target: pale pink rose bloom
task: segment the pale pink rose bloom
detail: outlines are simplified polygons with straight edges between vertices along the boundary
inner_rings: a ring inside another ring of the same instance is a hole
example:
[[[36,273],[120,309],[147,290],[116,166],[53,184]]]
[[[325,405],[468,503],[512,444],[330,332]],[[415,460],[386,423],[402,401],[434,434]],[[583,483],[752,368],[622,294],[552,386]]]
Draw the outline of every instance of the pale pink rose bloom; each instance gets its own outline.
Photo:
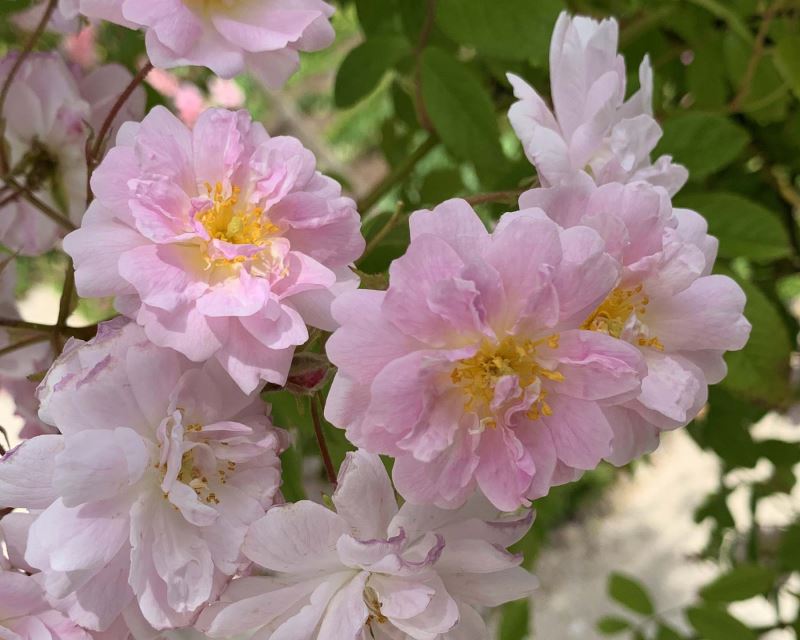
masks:
[[[146,77],[146,82],[151,86],[159,93],[165,97],[174,98],[180,87],[180,79],[174,73],[160,69],[152,69]]]
[[[202,113],[206,108],[206,100],[204,95],[196,85],[189,83],[182,83],[178,88],[173,98],[178,115],[183,122],[190,127],[194,126]]]
[[[47,26],[48,30],[63,34],[71,34],[77,32],[80,26],[80,20],[78,14],[78,8],[79,0],[60,0]],[[41,21],[48,4],[45,0],[23,11],[16,13],[10,19],[16,27],[26,31],[34,31]]]
[[[328,398],[326,414],[333,424],[347,429],[348,438],[363,449],[395,456],[394,483],[407,500],[450,508],[462,504],[477,485],[498,508],[510,511],[547,492],[551,486],[574,479],[609,455],[613,431],[601,408],[638,396],[644,366],[638,349],[611,337],[582,329],[583,322],[616,285],[621,267],[605,251],[603,240],[593,229],[580,226],[564,231],[537,209],[505,214],[491,235],[466,201],[451,200],[430,211],[421,211],[410,216],[411,242],[406,255],[391,264],[389,291],[355,291],[339,298],[332,309],[341,326],[327,343],[328,356],[339,369]]]
[[[14,513],[4,517],[0,523],[0,637],[4,640],[91,640],[91,636],[68,618],[60,607],[63,603],[55,602],[47,596],[41,582],[41,576],[30,576],[23,572],[31,570],[20,557],[24,551],[28,514]],[[2,553],[5,546],[6,556]]]
[[[245,102],[245,94],[241,87],[237,84],[235,80],[227,80],[217,77],[213,77],[209,82],[210,101],[215,106],[232,109],[241,108]]]
[[[65,37],[62,46],[68,58],[85,69],[92,69],[98,64],[98,52],[96,38],[96,29],[94,25],[88,25],[75,34],[71,34]]]
[[[339,484],[332,498],[336,512],[308,500],[275,507],[251,526],[243,546],[246,556],[268,571],[268,575],[234,580],[219,603],[213,604],[203,613],[197,626],[216,639],[254,631],[262,640],[369,640],[373,638],[401,640],[484,640],[489,634],[477,610],[483,607],[493,607],[530,595],[537,586],[536,578],[519,566],[522,559],[505,551],[528,531],[533,520],[530,513],[504,517],[479,495],[462,509],[448,511],[407,503],[399,509],[390,480],[379,457],[362,451],[348,454],[339,474]]]
[[[606,249],[625,265],[619,282],[609,296],[586,319],[586,325],[593,330],[625,341],[640,349],[648,370],[639,396],[620,405],[603,409],[615,435],[609,460],[619,465],[658,447],[660,431],[683,427],[695,418],[708,399],[708,385],[720,382],[727,373],[723,353],[745,347],[751,327],[743,315],[745,296],[739,285],[726,276],[711,274],[717,251],[717,240],[707,234],[707,223],[696,211],[673,209],[665,190],[642,183],[624,185],[613,183],[596,187],[588,175],[580,173],[562,186],[530,190],[520,197],[520,207],[539,207],[562,226],[587,225],[596,229],[606,238]]]
[[[70,341],[40,387],[41,419],[58,427],[63,435],[43,435],[24,442],[0,461],[0,505],[40,510],[29,530],[25,561],[42,572],[44,585],[51,598],[70,598],[69,617],[88,629],[107,630],[127,607],[137,604],[150,624],[158,629],[189,625],[198,612],[247,561],[239,551],[249,524],[261,517],[277,498],[280,482],[279,452],[286,446],[286,433],[273,427],[258,396],[243,394],[214,360],[203,366],[192,363],[175,351],[154,346],[137,325],[116,320],[101,326],[97,337],[88,343]]]
[[[296,347],[308,339],[307,324],[327,330],[336,328],[329,307],[337,295],[358,285],[348,266],[363,252],[364,243],[354,202],[342,196],[339,184],[315,170],[315,158],[296,138],[272,137],[246,113],[214,109],[205,112],[191,131],[164,108],[155,108],[141,124],[127,124],[91,182],[96,196],[81,229],[67,236],[64,249],[75,259],[77,290],[83,297],[116,296],[117,308],[143,326],[149,338],[157,344],[176,349],[194,361],[218,360],[246,393],[256,389],[264,380],[283,385]]]
[[[661,156],[652,164],[650,156],[663,132],[652,115],[652,70],[647,56],[642,62],[639,71],[640,89],[626,101],[626,79],[625,60],[617,53],[619,24],[613,18],[598,22],[586,16],[570,17],[565,11],[559,17],[552,36],[550,52],[551,93],[554,110],[550,109],[543,98],[528,84],[513,74],[508,75],[518,101],[510,109],[509,118],[530,160],[536,168],[541,183],[546,186],[557,185],[577,171],[588,170],[598,183],[643,180],[665,187],[672,195],[686,183],[689,174],[684,167],[674,164],[669,156]]]
[[[42,200],[77,224],[86,209],[86,143],[91,131],[98,131],[118,96],[130,82],[131,74],[120,65],[105,65],[86,75],[78,70],[70,70],[57,54],[36,53],[28,57],[16,77],[3,109],[11,166],[16,180],[27,186]],[[52,249],[64,231],[24,198],[14,196],[14,187],[0,183],[0,235],[2,244],[24,255],[38,255]],[[144,92],[136,91],[118,117],[117,124],[144,113]],[[17,54],[13,53],[0,61],[0,83],[8,75]]]
[[[66,615],[51,605],[41,584],[41,575],[30,576],[20,572],[0,569],[0,636],[5,640],[92,640],[92,636],[74,622]]]
[[[144,30],[148,56],[157,67],[166,68],[189,65],[206,66],[222,78],[232,78],[247,71],[269,88],[280,88],[299,66],[299,51],[317,51],[327,47],[334,41],[334,32],[329,20],[334,11],[331,5],[321,0],[239,0],[235,2],[227,0],[80,0],[80,10],[86,17],[105,19],[125,26]]]

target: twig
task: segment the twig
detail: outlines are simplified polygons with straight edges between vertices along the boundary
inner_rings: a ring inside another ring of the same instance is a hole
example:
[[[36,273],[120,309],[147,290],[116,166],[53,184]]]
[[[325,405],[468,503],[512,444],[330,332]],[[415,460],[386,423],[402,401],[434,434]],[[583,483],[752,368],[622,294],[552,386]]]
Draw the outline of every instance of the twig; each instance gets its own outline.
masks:
[[[58,328],[54,325],[35,323],[16,319],[0,318],[0,327],[5,327],[33,331],[45,334],[49,336]],[[89,325],[91,326],[77,328],[71,327],[63,327],[62,332],[66,335],[78,338],[87,339],[93,337],[96,333],[97,329],[97,325]]]
[[[62,340],[62,336],[67,325],[67,321],[72,309],[72,303],[75,292],[75,276],[73,260],[70,257],[65,272],[64,283],[61,296],[59,303],[59,311],[55,331],[53,337],[54,349],[56,353],[60,353],[64,345]]]
[[[425,21],[423,24],[418,42],[414,52],[415,64],[414,76],[415,106],[418,118],[422,127],[430,133],[434,133],[435,129],[427,111],[424,100],[422,86],[422,55],[430,39],[435,21],[436,11],[436,0],[427,0]]]
[[[96,138],[95,143],[88,156],[87,161],[90,165],[90,169],[96,164],[102,151],[105,141],[113,125],[114,121],[132,94],[154,68],[152,63],[149,60],[137,73],[126,88],[120,95],[115,103],[107,115]]]
[[[12,84],[16,76],[27,58],[33,50],[44,31],[52,16],[57,6],[58,0],[49,0],[48,4],[42,17],[39,23],[16,59],[0,91],[0,120],[4,111],[4,106]],[[0,174],[4,175],[8,172],[9,168],[4,141],[0,139]],[[3,125],[2,129],[3,137],[5,133]]]
[[[437,146],[438,142],[438,138],[434,135],[429,135],[422,144],[382,180],[368,193],[358,202],[358,209],[362,216],[366,215],[369,210],[375,205],[400,181],[409,175],[413,170],[418,162]]]
[[[37,335],[17,342],[0,349],[0,358],[16,351],[38,343],[46,341],[49,338],[45,335]]]
[[[764,13],[743,78],[739,90],[729,105],[729,111],[734,112],[739,111],[743,102],[750,93],[752,83],[760,61],[763,56],[766,39],[771,24],[777,12],[783,3],[783,0],[775,0]]]
[[[337,476],[324,435],[321,414],[319,408],[317,395],[310,397],[311,414],[317,440],[324,466],[330,483],[335,487],[337,486]]]
[[[21,191],[14,188],[11,189],[11,194],[0,200],[0,208],[1,208],[10,203],[18,199],[21,195]]]
[[[505,191],[496,192],[481,194],[465,198],[466,201],[471,205],[475,205],[496,202],[515,204],[522,193],[528,190],[527,187],[525,190]]]
[[[5,177],[6,182],[18,191],[19,195],[41,211],[45,215],[57,224],[69,231],[74,231],[77,227],[66,217],[51,207],[32,192],[25,186],[10,177]]]
[[[403,215],[404,202],[398,201],[394,211],[386,222],[370,240],[359,262],[363,261],[367,256],[371,254],[397,225],[400,219]]]

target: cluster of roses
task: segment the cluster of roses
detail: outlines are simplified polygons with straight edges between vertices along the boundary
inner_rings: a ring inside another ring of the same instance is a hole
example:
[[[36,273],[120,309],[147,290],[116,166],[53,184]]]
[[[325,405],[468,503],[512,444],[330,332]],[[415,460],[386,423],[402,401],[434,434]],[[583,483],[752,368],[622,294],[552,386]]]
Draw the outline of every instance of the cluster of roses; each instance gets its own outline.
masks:
[[[405,255],[392,264],[387,291],[361,290],[350,266],[365,250],[356,206],[335,181],[317,172],[315,158],[296,138],[271,136],[244,111],[207,110],[191,130],[164,108],[119,126],[115,145],[91,177],[92,203],[63,246],[75,263],[77,290],[84,297],[113,297],[120,317],[100,325],[95,339],[69,342],[38,388],[39,418],[58,431],[28,439],[0,462],[0,507],[18,508],[0,522],[6,550],[0,577],[0,634],[4,638],[155,638],[168,629],[193,628],[212,637],[248,635],[266,640],[483,640],[489,636],[481,611],[530,594],[536,581],[507,550],[532,524],[530,502],[606,460],[619,465],[656,448],[660,432],[686,425],[706,403],[708,386],[725,376],[724,351],[742,348],[749,334],[742,290],[727,276],[711,275],[717,244],[698,213],[672,207],[671,197],[688,178],[668,157],[649,160],[661,132],[651,113],[652,74],[646,58],[640,69],[641,89],[626,101],[625,61],[617,53],[618,25],[563,14],[556,25],[551,48],[552,109],[520,78],[510,77],[518,99],[509,116],[542,185],[521,195],[520,210],[505,214],[490,233],[466,201],[452,200],[410,217],[411,242]],[[319,0],[230,1],[220,0],[62,0],[62,9],[145,28],[149,56],[157,65],[202,64],[225,76],[247,69],[277,83],[296,64],[297,52],[330,42],[329,6]],[[309,328],[332,334],[325,348],[337,370],[324,413],[360,449],[346,457],[329,507],[306,501],[284,505],[279,454],[290,444],[286,433],[272,424],[260,395],[266,383],[285,385],[297,348],[309,341]],[[54,153],[76,148],[66,137],[85,138],[89,104],[108,109],[89,79],[77,79],[54,58],[33,56],[16,81],[4,116],[17,162],[36,149],[59,167],[66,200],[46,184],[34,185],[49,204],[78,212],[69,195],[87,177],[85,165]],[[47,235],[17,225],[44,224],[24,201],[13,201],[17,216],[2,240],[16,250]],[[393,486],[377,453],[394,457]]]

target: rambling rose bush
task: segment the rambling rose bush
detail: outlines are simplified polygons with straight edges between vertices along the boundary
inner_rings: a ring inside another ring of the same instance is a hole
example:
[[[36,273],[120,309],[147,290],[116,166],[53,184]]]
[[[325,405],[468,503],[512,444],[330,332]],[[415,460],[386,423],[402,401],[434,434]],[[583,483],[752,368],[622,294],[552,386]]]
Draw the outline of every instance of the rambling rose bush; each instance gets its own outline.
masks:
[[[265,404],[256,396],[242,394],[215,360],[198,366],[172,350],[152,345],[137,325],[116,321],[100,327],[98,337],[88,343],[70,342],[40,387],[41,418],[59,429],[62,435],[43,435],[27,441],[4,456],[0,468],[0,505],[41,510],[30,527],[25,562],[41,572],[46,593],[55,599],[75,595],[68,612],[73,620],[90,629],[105,630],[134,602],[151,625],[160,628],[190,625],[197,613],[246,562],[239,550],[248,526],[280,497],[280,451],[288,444],[284,433],[271,425]]]
[[[532,525],[531,513],[506,518],[479,496],[460,510],[450,511],[407,503],[399,509],[387,474],[379,457],[360,451],[348,455],[339,472],[339,484],[332,498],[336,512],[309,501],[275,507],[250,527],[243,549],[246,556],[268,571],[268,575],[244,578],[233,583],[218,602],[205,611],[198,624],[214,639],[257,631],[255,637],[273,640],[281,638],[332,640],[406,639],[411,640],[483,640],[489,633],[477,609],[496,605],[531,594],[538,584],[535,578],[520,566],[522,558],[506,552],[506,548],[522,537]]]
[[[86,74],[78,68],[69,69],[59,55],[52,53],[37,53],[27,57],[12,84],[2,112],[8,149],[10,174],[18,183],[75,224],[79,224],[85,209],[87,193],[86,145],[91,133],[99,131],[114,102],[133,76],[120,65],[106,65]],[[5,246],[23,255],[38,255],[52,249],[63,233],[58,224],[47,217],[22,194],[17,193],[17,187],[0,180],[0,235]],[[118,115],[112,133],[123,121],[141,118],[144,107],[144,93],[139,87]],[[5,80],[18,54],[13,52],[0,61],[0,85]]]
[[[606,249],[624,265],[618,285],[584,322],[585,327],[626,341],[640,349],[648,368],[638,397],[604,411],[615,435],[609,460],[621,465],[658,447],[659,432],[687,425],[700,411],[708,400],[708,385],[722,381],[727,370],[723,356],[726,351],[741,349],[747,341],[751,326],[743,315],[745,296],[740,286],[727,276],[711,274],[718,246],[717,240],[707,234],[707,223],[698,213],[685,209],[673,209],[666,192],[642,182],[625,185],[611,183],[597,187],[588,175],[581,173],[562,186],[529,190],[520,197],[521,208],[539,207],[562,226],[589,225],[605,236]]]
[[[248,394],[267,381],[284,384],[296,346],[308,340],[307,324],[327,330],[335,328],[329,306],[336,296],[358,283],[348,267],[365,249],[359,229],[359,218],[352,200],[342,196],[339,184],[315,170],[315,156],[292,137],[272,137],[244,111],[206,110],[192,131],[162,107],[154,109],[141,123],[124,126],[117,143],[93,176],[92,185],[97,197],[87,213],[82,227],[65,239],[65,248],[75,261],[78,292],[84,296],[116,296],[116,308],[142,325],[150,341],[176,349],[195,362],[216,359]]]
[[[673,196],[688,179],[688,171],[664,155],[651,164],[650,155],[663,132],[652,115],[653,83],[650,60],[646,56],[639,69],[640,89],[625,101],[626,73],[624,58],[617,52],[619,26],[616,20],[608,19],[599,22],[584,16],[571,17],[563,11],[556,24],[550,45],[550,61],[552,112],[541,96],[521,78],[508,74],[518,101],[510,109],[509,118],[542,184],[548,186],[557,184],[583,169],[588,169],[598,183],[643,180],[665,187]]]
[[[234,2],[227,0],[80,0],[80,11],[87,17],[108,20],[127,27],[145,30],[148,56],[157,67],[166,68],[187,65],[206,66],[220,77],[230,78],[248,71],[269,88],[280,88],[299,66],[299,52],[323,50],[333,42],[334,32],[328,20],[335,9],[322,0],[238,0]]]
[[[638,397],[645,364],[638,349],[614,337],[582,328],[587,317],[615,288],[621,271],[595,230],[579,226],[564,231],[537,209],[506,214],[491,235],[467,202],[452,199],[432,211],[419,211],[410,218],[411,243],[406,254],[391,265],[388,291],[357,291],[342,296],[334,305],[334,316],[342,325],[326,344],[330,360],[339,368],[328,399],[327,416],[335,425],[346,428],[348,438],[361,448],[395,457],[394,482],[407,500],[451,508],[462,504],[477,485],[499,509],[512,510],[547,493],[552,485],[569,481],[610,455],[613,430],[601,409]]]

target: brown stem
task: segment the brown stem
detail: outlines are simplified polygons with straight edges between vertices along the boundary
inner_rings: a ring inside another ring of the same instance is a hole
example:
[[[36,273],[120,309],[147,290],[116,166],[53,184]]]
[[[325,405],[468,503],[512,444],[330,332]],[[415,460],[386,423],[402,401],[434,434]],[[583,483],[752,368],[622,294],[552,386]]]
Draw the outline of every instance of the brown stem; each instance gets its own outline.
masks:
[[[75,293],[75,278],[74,265],[71,257],[68,262],[65,274],[61,297],[59,303],[59,310],[55,333],[53,337],[55,352],[60,353],[63,348],[62,336],[67,325],[67,321],[72,309],[72,303]]]
[[[310,397],[311,414],[317,440],[324,466],[330,483],[335,487],[337,486],[337,476],[330,454],[324,434],[321,413],[319,409],[318,397],[315,395]]]
[[[522,190],[518,190],[514,191],[504,191],[481,194],[465,198],[466,201],[471,205],[476,205],[497,202],[516,204],[519,197],[524,191]]]
[[[33,331],[45,334],[49,336],[53,334],[57,328],[55,325],[35,323],[16,319],[0,318],[0,327],[5,327]],[[94,336],[97,330],[97,325],[89,325],[91,326],[77,328],[71,327],[63,327],[62,332],[66,335],[73,337],[84,339],[88,339]]]
[[[16,76],[27,58],[33,50],[44,31],[54,12],[58,4],[58,0],[49,0],[48,4],[42,17],[39,23],[16,59],[0,91],[0,120],[4,111],[4,106],[12,84]],[[0,140],[0,174],[5,175],[9,169],[8,159],[4,142]],[[3,128],[2,126],[4,136],[4,125]]]
[[[137,73],[126,88],[120,95],[106,117],[101,127],[94,144],[87,158],[91,170],[97,162],[101,153],[107,137],[113,125],[114,121],[132,94],[154,68],[152,63],[149,60]]]
[[[414,52],[415,62],[414,78],[415,108],[422,128],[433,134],[435,129],[427,111],[424,100],[422,86],[422,55],[430,39],[435,21],[436,11],[436,0],[427,0],[425,21],[421,30],[419,40]]]
[[[397,225],[403,215],[403,208],[404,204],[402,201],[398,201],[395,209],[387,221],[370,240],[359,262],[361,262],[377,248],[388,235]]]
[[[38,343],[46,341],[49,338],[45,335],[37,335],[17,342],[0,349],[0,358],[16,351]]]
[[[777,12],[783,3],[783,0],[775,0],[768,8],[765,12],[756,37],[751,55],[740,86],[739,90],[729,105],[730,112],[738,112],[741,108],[742,104],[749,94],[751,89],[751,85],[763,54],[766,40],[770,26]]]
[[[393,170],[359,201],[357,207],[362,216],[366,215],[371,208],[375,205],[400,181],[407,177],[413,170],[418,162],[422,159],[436,147],[438,143],[438,138],[434,135],[429,135],[422,144],[399,165]]]
[[[18,191],[19,195],[41,211],[45,215],[54,222],[68,231],[73,231],[78,228],[66,217],[51,207],[32,192],[25,186],[18,182],[13,178],[7,176],[5,179],[8,184]]]

